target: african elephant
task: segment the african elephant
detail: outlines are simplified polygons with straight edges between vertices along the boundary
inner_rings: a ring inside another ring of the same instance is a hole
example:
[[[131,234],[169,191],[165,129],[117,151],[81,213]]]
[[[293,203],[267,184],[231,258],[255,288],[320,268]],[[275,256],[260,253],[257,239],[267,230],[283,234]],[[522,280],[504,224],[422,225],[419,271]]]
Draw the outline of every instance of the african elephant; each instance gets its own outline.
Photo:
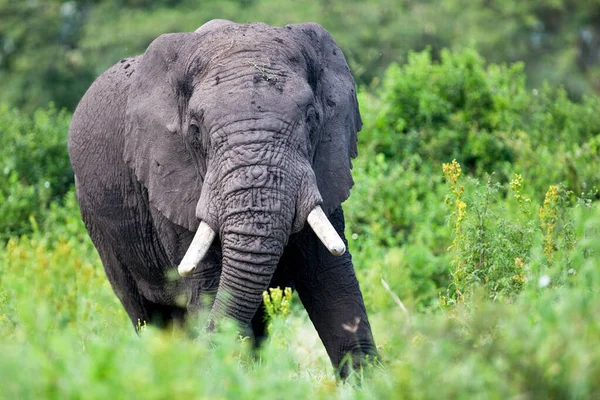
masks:
[[[205,307],[204,294],[214,294],[209,313],[209,328],[226,316],[253,330],[256,338],[264,336],[262,293],[269,287],[293,285],[336,367],[349,352],[356,367],[367,356],[376,356],[376,349],[350,254],[345,252],[344,219],[341,203],[348,198],[352,184],[351,158],[357,156],[357,134],[362,124],[356,98],[354,81],[340,48],[328,32],[315,22],[274,28],[263,24],[239,24],[214,19],[193,32],[161,35],[151,43],[143,55],[121,60],[98,78],[83,97],[74,114],[68,138],[69,154],[76,177],[77,195],[84,223],[103,263],[107,277],[135,327],[141,321],[165,326]]]

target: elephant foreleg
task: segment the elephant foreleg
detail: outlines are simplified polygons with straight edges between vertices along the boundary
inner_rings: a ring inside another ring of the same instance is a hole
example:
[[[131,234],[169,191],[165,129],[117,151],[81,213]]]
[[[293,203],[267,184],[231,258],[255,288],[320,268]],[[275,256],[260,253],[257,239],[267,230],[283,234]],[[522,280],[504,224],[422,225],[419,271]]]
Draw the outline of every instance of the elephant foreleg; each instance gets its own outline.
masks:
[[[113,290],[121,302],[131,321],[136,331],[144,324],[150,324],[163,327],[173,324],[182,324],[186,313],[184,308],[155,303],[145,298],[142,294],[135,279],[129,271],[128,265],[118,254],[127,254],[127,251],[118,245],[119,239],[106,230],[99,228],[97,218],[86,206],[81,207],[82,216],[92,240],[100,256],[105,272]],[[85,195],[78,190],[79,199],[86,199]]]
[[[108,279],[115,293],[121,302],[131,321],[136,330],[139,330],[140,326],[150,322],[150,313],[146,306],[145,301],[138,289],[137,284],[117,257],[111,250],[104,246],[97,246],[97,248]],[[90,235],[94,243],[99,239],[94,235]]]
[[[353,268],[351,256],[348,252],[338,257],[332,255],[319,241],[312,231],[302,231],[302,236],[297,248],[299,259],[303,260],[302,264],[293,269],[295,285],[300,298],[306,309],[316,329],[339,376],[344,378],[348,375],[350,363],[354,369],[360,368],[368,356],[372,360],[378,355],[372,335],[361,292]],[[340,206],[331,216],[332,224],[346,243],[343,233],[344,229],[343,213]]]
[[[149,301],[140,294],[136,283],[129,273],[126,267],[113,255],[111,251],[99,246],[99,253],[109,281],[115,293],[121,302],[136,330],[139,330],[142,325],[148,324],[160,327],[165,327],[173,325],[183,325],[187,310],[181,307],[160,304]]]

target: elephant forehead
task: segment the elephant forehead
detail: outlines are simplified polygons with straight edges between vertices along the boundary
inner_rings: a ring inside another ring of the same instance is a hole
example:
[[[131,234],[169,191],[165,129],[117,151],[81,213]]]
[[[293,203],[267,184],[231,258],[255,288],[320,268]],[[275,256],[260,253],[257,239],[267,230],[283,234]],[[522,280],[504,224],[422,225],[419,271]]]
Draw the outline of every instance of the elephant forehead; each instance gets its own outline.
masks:
[[[223,25],[211,31],[210,35],[204,39],[208,49],[214,49],[212,56],[216,58],[223,54],[228,54],[249,49],[261,50],[265,54],[269,54],[270,50],[293,52],[299,49],[296,38],[296,34],[289,29],[278,27],[274,27],[260,23],[254,24],[229,24]]]
[[[240,78],[240,68],[245,68],[247,74],[257,83],[261,82],[270,84],[274,86],[285,81],[287,76],[306,69],[303,47],[299,45],[298,40],[287,31],[280,28],[266,26],[244,25],[229,25],[215,31],[209,36],[202,39],[195,51],[198,59],[203,66],[202,70],[210,72],[207,76],[209,81],[217,85],[234,78]]]
[[[306,80],[300,75],[276,79],[269,75],[250,67],[242,65],[238,71],[231,71],[225,81],[219,70],[208,72],[208,77],[199,80],[198,86],[190,102],[192,106],[196,105],[205,111],[204,117],[208,123],[218,122],[253,121],[267,120],[271,117],[278,118],[288,122],[292,121],[304,111],[303,105],[310,103],[314,97]]]

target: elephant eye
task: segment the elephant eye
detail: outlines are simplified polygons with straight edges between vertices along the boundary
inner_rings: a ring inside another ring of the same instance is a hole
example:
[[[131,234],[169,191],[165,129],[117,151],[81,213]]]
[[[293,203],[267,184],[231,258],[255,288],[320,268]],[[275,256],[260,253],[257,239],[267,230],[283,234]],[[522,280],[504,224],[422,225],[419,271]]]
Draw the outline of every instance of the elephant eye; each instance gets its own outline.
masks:
[[[188,134],[191,144],[194,149],[199,150],[201,146],[200,139],[200,130],[199,126],[193,123],[189,126],[188,130]]]
[[[188,130],[188,135],[191,137],[199,136],[200,130],[200,129],[197,124],[191,123]]]
[[[320,117],[318,113],[312,105],[307,108],[305,119],[306,124],[309,136],[309,139],[311,146],[315,146],[318,139],[318,130],[319,132],[318,126],[320,121]]]
[[[319,115],[313,106],[309,106],[307,109],[306,114],[306,123],[310,125],[315,124],[319,122]]]

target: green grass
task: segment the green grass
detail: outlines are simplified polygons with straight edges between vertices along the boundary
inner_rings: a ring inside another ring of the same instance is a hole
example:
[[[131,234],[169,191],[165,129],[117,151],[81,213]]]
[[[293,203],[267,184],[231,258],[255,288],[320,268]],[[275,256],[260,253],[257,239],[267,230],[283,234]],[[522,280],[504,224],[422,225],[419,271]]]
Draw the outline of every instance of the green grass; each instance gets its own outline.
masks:
[[[600,236],[600,209],[577,207],[572,219],[579,244],[567,254],[575,273],[566,273],[560,263],[546,264],[542,242],[523,273],[528,278],[517,297],[492,302],[482,287],[473,289],[466,301],[448,309],[432,308],[427,312],[418,312],[414,306],[408,306],[408,315],[399,308],[383,286],[363,288],[375,301],[369,304],[374,333],[383,358],[383,365],[370,371],[362,384],[336,384],[333,371],[315,332],[295,297],[292,302],[290,315],[275,318],[270,339],[259,355],[253,354],[232,325],[219,334],[194,340],[177,329],[163,332],[147,327],[137,337],[103,274],[100,263],[84,231],[71,193],[67,197],[66,205],[52,223],[57,227],[54,231],[39,230],[29,237],[11,240],[2,252],[0,268],[0,374],[3,378],[2,398],[252,398],[396,398],[400,394],[406,398],[472,397],[503,398],[520,395],[526,398],[589,398],[600,393],[600,292]],[[369,266],[358,264],[361,280],[369,282]],[[544,286],[544,276],[551,277],[550,283]]]

